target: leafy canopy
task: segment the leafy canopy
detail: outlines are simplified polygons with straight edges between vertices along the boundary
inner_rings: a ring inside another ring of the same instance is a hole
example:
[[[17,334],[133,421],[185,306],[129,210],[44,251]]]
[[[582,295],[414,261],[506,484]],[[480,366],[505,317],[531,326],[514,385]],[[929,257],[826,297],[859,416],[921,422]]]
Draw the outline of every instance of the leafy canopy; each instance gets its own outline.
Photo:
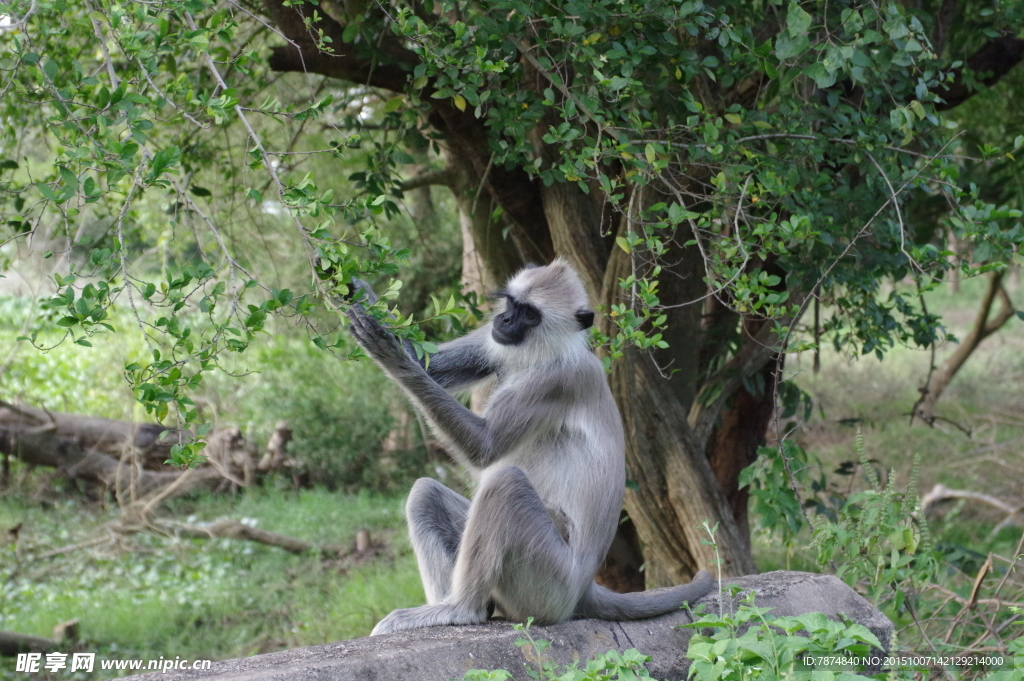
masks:
[[[741,314],[776,321],[784,338],[812,296],[825,296],[836,312],[824,325],[837,342],[878,354],[896,341],[928,345],[942,329],[905,289],[879,295],[880,282],[908,277],[926,290],[949,264],[943,231],[921,225],[906,209],[912,196],[942,197],[952,234],[972,244],[981,269],[999,266],[1023,239],[1017,210],[989,201],[976,186],[960,183],[963,155],[955,129],[934,110],[954,72],[931,52],[929,15],[895,2],[614,1],[351,4],[267,2],[281,11],[296,12],[327,57],[361,56],[371,64],[369,83],[351,84],[307,74],[276,75],[267,66],[268,48],[290,40],[259,6],[233,1],[76,2],[19,0],[8,4],[0,38],[0,196],[4,260],[42,259],[53,283],[26,341],[45,348],[56,326],[65,340],[88,346],[105,333],[138,332],[146,338],[147,354],[128,359],[123,371],[145,411],[190,427],[201,420],[189,394],[227,353],[242,352],[274,318],[296,317],[319,347],[349,352],[333,311],[355,277],[394,276],[409,252],[393,245],[387,229],[400,214],[403,176],[443,146],[428,119],[442,105],[485,121],[487,153],[493,167],[521,169],[547,186],[560,183],[595,198],[609,216],[604,233],[632,262],[621,283],[624,298],[607,311],[616,324],[607,342],[609,358],[619,357],[627,344],[660,348],[668,311],[658,292],[665,267],[696,248],[706,289]],[[132,310],[137,329],[114,329],[107,312],[113,304]],[[373,86],[374,70],[397,69],[403,79],[389,91]],[[194,464],[203,444],[182,442],[172,454],[176,463]],[[461,325],[462,306],[453,299],[429,313]],[[411,317],[398,317],[400,332],[431,351]],[[1014,24],[1018,16],[993,14],[977,20],[988,27]],[[393,282],[384,299],[396,296],[401,282]],[[988,145],[985,158],[1003,154]]]

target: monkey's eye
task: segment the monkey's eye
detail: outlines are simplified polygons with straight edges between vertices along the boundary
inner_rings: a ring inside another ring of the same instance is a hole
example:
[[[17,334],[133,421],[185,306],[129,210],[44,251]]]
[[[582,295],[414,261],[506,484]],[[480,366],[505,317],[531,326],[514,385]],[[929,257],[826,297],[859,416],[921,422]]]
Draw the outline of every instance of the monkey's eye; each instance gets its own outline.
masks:
[[[535,323],[539,322],[540,318],[540,314],[535,308],[531,307],[526,307],[525,312],[525,317],[527,321],[531,323]]]

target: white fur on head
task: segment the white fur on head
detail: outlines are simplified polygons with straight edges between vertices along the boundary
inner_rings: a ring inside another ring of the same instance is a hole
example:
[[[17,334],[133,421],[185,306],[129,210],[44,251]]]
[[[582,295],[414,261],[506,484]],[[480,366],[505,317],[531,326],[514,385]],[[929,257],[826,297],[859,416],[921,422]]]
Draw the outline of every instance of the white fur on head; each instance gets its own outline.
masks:
[[[581,279],[566,259],[560,256],[548,265],[543,267],[523,268],[509,282],[506,290],[517,300],[530,303],[546,313],[550,310],[555,313],[574,317],[577,311],[587,309],[588,305],[587,295]]]

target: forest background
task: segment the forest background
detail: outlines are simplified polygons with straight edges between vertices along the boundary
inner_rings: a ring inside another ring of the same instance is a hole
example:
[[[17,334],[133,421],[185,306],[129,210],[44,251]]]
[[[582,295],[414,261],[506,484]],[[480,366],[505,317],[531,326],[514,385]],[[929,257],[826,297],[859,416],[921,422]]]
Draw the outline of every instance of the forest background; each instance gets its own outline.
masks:
[[[41,637],[62,621],[79,619],[76,645],[117,653],[233,656],[365,634],[385,612],[423,599],[400,521],[401,494],[419,474],[469,487],[378,370],[363,361],[340,321],[354,275],[375,282],[400,333],[427,355],[439,342],[481,322],[492,290],[519,267],[563,254],[581,272],[599,316],[595,338],[629,434],[626,514],[601,580],[622,590],[669,584],[719,564],[727,576],[780,566],[836,571],[897,621],[904,645],[941,650],[1008,651],[1020,634],[1021,440],[1024,421],[1019,296],[1022,118],[1022,9],[1018,3],[944,2],[589,3],[43,2],[5,2],[0,18],[2,87],[0,431],[4,594],[0,630]],[[703,521],[717,527],[715,548],[705,541]]]

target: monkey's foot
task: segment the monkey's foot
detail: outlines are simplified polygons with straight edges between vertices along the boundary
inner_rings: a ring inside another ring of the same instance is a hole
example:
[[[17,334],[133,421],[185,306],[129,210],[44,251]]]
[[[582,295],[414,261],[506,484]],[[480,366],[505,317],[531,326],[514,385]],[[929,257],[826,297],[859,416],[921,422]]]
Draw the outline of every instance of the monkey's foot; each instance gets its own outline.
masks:
[[[486,611],[471,611],[452,605],[444,603],[436,603],[413,608],[395,610],[377,624],[370,635],[372,636],[425,627],[444,625],[460,625],[479,624],[488,620]]]

